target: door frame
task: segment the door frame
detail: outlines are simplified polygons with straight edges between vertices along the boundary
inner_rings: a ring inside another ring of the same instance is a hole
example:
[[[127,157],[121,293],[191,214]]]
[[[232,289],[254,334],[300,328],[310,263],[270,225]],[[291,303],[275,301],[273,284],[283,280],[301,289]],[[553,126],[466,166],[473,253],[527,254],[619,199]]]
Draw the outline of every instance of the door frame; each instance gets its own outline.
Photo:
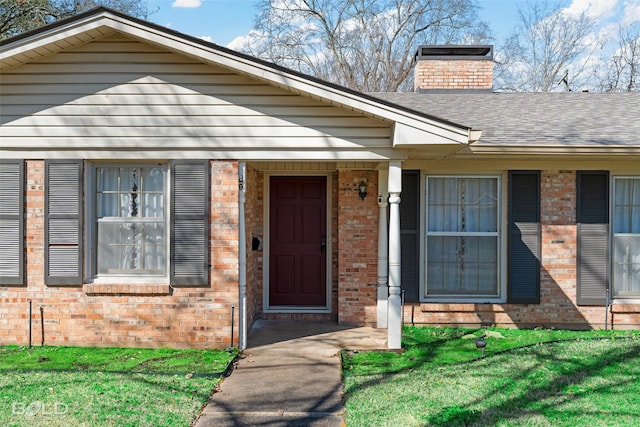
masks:
[[[263,312],[268,313],[332,313],[332,241],[331,236],[333,235],[331,210],[332,204],[331,181],[332,174],[330,172],[322,173],[302,173],[291,171],[293,172],[264,172],[263,188],[264,200],[263,207],[264,229],[263,236]],[[291,177],[326,176],[326,223],[327,236],[325,257],[327,257],[326,262],[326,277],[325,281],[326,295],[326,305],[314,307],[296,306],[271,306],[269,302],[269,285],[270,267],[269,263],[270,255],[270,197],[271,193],[270,184],[270,178],[276,176]]]

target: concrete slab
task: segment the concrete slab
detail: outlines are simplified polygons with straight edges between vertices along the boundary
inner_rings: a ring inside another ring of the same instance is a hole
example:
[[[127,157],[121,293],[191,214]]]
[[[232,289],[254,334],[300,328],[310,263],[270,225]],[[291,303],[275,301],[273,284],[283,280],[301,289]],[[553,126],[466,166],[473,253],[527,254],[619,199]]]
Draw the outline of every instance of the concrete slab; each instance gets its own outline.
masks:
[[[340,365],[338,356],[329,357],[305,355],[305,356],[250,355],[238,362],[231,375],[222,382],[218,391],[212,395],[209,405],[204,409],[203,413],[218,412],[230,412],[234,413],[255,411],[275,413],[279,412],[296,413],[304,412],[331,413],[342,413],[342,385],[340,375]]]
[[[232,373],[221,384],[195,422],[195,427],[260,426],[278,427],[285,426],[337,427],[344,426],[342,395],[343,391],[341,378],[339,353],[341,349],[366,350],[386,348],[387,331],[370,328],[349,328],[329,322],[277,321],[258,320],[253,326],[248,337],[248,347],[236,364]]]
[[[260,413],[256,412],[252,413],[228,414],[203,414],[198,420],[197,427],[234,427],[257,426],[280,427],[341,427],[345,426],[343,416],[330,414],[282,414]]]
[[[290,352],[299,354],[306,353],[332,355],[343,349],[358,350],[379,350],[386,349],[387,343],[387,330],[368,327],[351,327],[338,325],[332,322],[269,321],[257,320],[249,332],[247,353],[283,353]]]

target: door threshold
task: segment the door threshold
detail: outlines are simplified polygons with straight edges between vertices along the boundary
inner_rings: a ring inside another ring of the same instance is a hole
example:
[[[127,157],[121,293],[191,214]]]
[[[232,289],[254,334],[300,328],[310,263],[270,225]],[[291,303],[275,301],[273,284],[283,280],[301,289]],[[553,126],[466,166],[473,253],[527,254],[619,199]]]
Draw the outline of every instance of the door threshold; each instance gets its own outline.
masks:
[[[322,306],[315,307],[297,306],[272,306],[264,310],[265,313],[327,313],[331,313],[330,307]]]

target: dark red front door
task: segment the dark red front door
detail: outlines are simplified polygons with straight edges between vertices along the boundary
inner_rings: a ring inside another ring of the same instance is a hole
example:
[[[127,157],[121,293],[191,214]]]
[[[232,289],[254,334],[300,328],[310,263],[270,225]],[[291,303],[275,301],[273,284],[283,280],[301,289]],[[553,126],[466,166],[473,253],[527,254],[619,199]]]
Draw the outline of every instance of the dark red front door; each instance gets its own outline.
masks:
[[[269,301],[270,306],[326,306],[326,177],[270,177],[270,194]]]

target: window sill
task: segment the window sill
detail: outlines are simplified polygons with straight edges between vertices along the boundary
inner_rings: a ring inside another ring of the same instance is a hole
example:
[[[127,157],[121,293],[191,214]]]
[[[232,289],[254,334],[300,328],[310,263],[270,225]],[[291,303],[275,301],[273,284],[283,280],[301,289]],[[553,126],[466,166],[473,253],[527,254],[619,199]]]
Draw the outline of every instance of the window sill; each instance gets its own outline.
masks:
[[[422,312],[500,312],[504,312],[505,310],[503,302],[496,301],[490,302],[483,301],[481,302],[460,302],[450,303],[421,301],[420,306]]]
[[[613,303],[610,308],[611,312],[614,313],[640,313],[640,303]]]
[[[170,295],[171,292],[169,284],[133,284],[94,283],[83,285],[83,292],[89,295],[110,295],[114,296],[125,295],[133,295],[156,296]]]

